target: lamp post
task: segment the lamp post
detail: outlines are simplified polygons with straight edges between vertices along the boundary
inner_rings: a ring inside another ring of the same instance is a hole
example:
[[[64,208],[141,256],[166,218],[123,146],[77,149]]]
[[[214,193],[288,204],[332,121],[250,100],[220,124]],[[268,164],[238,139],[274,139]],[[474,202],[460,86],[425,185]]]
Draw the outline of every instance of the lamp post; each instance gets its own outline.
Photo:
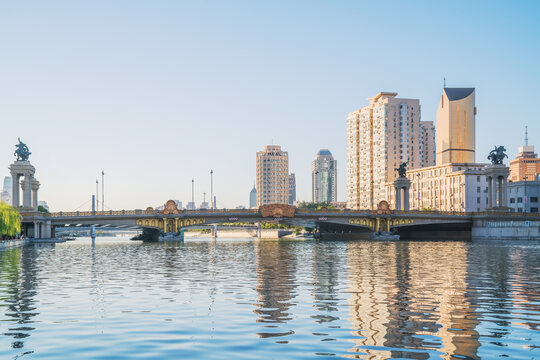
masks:
[[[102,213],[104,210],[104,172],[102,169],[102,205],[101,203],[102,207]]]
[[[192,177],[192,205],[195,209],[194,196],[194,180]]]
[[[420,173],[416,173],[417,181],[417,209],[420,210],[421,210],[420,203]]]
[[[212,210],[216,207],[213,206],[215,206],[213,198],[214,198],[213,195],[213,172],[212,168],[210,172],[211,178],[211,208]]]
[[[314,202],[317,203],[319,202],[319,181],[318,176],[319,172],[317,169],[314,174],[315,174],[314,183],[315,181],[315,191]]]
[[[97,178],[96,180],[96,202],[97,206],[96,207],[98,210],[99,212],[99,182]]]
[[[527,212],[527,176],[525,176],[523,177],[524,183],[524,212]]]

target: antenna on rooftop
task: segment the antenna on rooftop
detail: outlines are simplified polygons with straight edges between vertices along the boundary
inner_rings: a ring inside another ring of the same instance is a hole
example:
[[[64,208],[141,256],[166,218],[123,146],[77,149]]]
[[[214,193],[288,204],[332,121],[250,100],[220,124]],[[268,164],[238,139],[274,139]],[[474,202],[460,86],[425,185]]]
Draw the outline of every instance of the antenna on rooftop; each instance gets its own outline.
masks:
[[[443,88],[446,88],[446,79],[447,78],[443,77]]]
[[[528,146],[528,126],[525,126],[525,146]]]

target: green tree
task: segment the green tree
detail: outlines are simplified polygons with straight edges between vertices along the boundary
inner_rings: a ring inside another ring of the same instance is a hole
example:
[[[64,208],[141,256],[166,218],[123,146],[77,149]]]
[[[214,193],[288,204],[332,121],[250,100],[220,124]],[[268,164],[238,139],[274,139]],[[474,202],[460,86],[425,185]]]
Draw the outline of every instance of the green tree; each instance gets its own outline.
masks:
[[[16,236],[21,230],[21,224],[22,218],[18,211],[18,210],[7,204],[0,202],[0,235],[9,236]]]
[[[330,209],[334,209],[336,208],[334,204],[323,202],[307,202],[303,201],[299,203],[298,208],[301,209],[311,209],[318,210],[322,208]]]

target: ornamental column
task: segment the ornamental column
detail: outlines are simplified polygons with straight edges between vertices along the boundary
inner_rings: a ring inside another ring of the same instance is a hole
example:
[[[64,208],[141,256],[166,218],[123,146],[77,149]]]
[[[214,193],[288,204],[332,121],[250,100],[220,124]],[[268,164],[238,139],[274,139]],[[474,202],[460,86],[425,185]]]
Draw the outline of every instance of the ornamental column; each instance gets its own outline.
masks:
[[[34,178],[33,177],[31,185],[32,187],[32,202],[34,210],[37,211],[38,207],[38,192],[40,185],[39,181],[38,181]]]
[[[506,184],[509,173],[509,168],[503,164],[493,164],[485,167],[485,173],[488,180],[488,210],[503,211],[508,211],[509,209],[506,203],[507,197],[505,193],[507,189]]]
[[[409,205],[409,198],[410,180],[405,177],[398,177],[394,182],[394,186],[396,194],[396,199],[395,210],[409,210],[410,206]],[[402,198],[401,193],[402,189],[404,193],[403,198],[403,207],[402,204]]]
[[[19,189],[20,183],[20,176],[21,175],[11,172],[12,180],[12,206],[18,209],[19,208],[20,198],[20,193]]]

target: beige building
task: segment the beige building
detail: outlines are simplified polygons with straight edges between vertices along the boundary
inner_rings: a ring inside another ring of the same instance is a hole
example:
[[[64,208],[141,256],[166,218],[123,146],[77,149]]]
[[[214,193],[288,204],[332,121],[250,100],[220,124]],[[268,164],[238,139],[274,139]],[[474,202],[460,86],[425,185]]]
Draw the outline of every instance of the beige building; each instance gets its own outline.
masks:
[[[403,162],[408,162],[408,168],[412,169],[434,165],[434,128],[432,122],[420,122],[421,114],[419,99],[409,99],[397,98],[397,93],[381,92],[369,99],[369,104],[361,109],[351,112],[347,118],[347,207],[354,209],[375,209],[378,203],[386,198],[386,183],[393,181],[396,177],[395,169]]]
[[[509,179],[513,182],[521,181],[525,180],[530,181],[534,180],[536,174],[540,174],[540,159],[534,151],[534,146],[526,146],[528,145],[519,147],[519,152],[515,159],[510,161],[510,174]]]
[[[288,152],[282,151],[280,146],[274,145],[269,145],[264,147],[264,151],[257,152],[256,159],[256,170],[257,206],[277,203],[284,204],[288,204],[289,200],[289,179]]]
[[[407,171],[407,177],[411,183],[409,193],[410,209],[420,210],[425,209],[444,211],[469,212],[484,211],[488,204],[488,186],[484,170],[486,164],[464,163],[450,163]],[[395,208],[394,200],[395,194],[393,181],[386,184],[386,199],[390,204],[391,208]]]
[[[436,139],[436,153],[437,151],[436,163],[440,165],[450,163],[475,163],[475,117],[476,113],[475,100],[475,88],[444,88],[437,112],[436,123],[437,128]]]

